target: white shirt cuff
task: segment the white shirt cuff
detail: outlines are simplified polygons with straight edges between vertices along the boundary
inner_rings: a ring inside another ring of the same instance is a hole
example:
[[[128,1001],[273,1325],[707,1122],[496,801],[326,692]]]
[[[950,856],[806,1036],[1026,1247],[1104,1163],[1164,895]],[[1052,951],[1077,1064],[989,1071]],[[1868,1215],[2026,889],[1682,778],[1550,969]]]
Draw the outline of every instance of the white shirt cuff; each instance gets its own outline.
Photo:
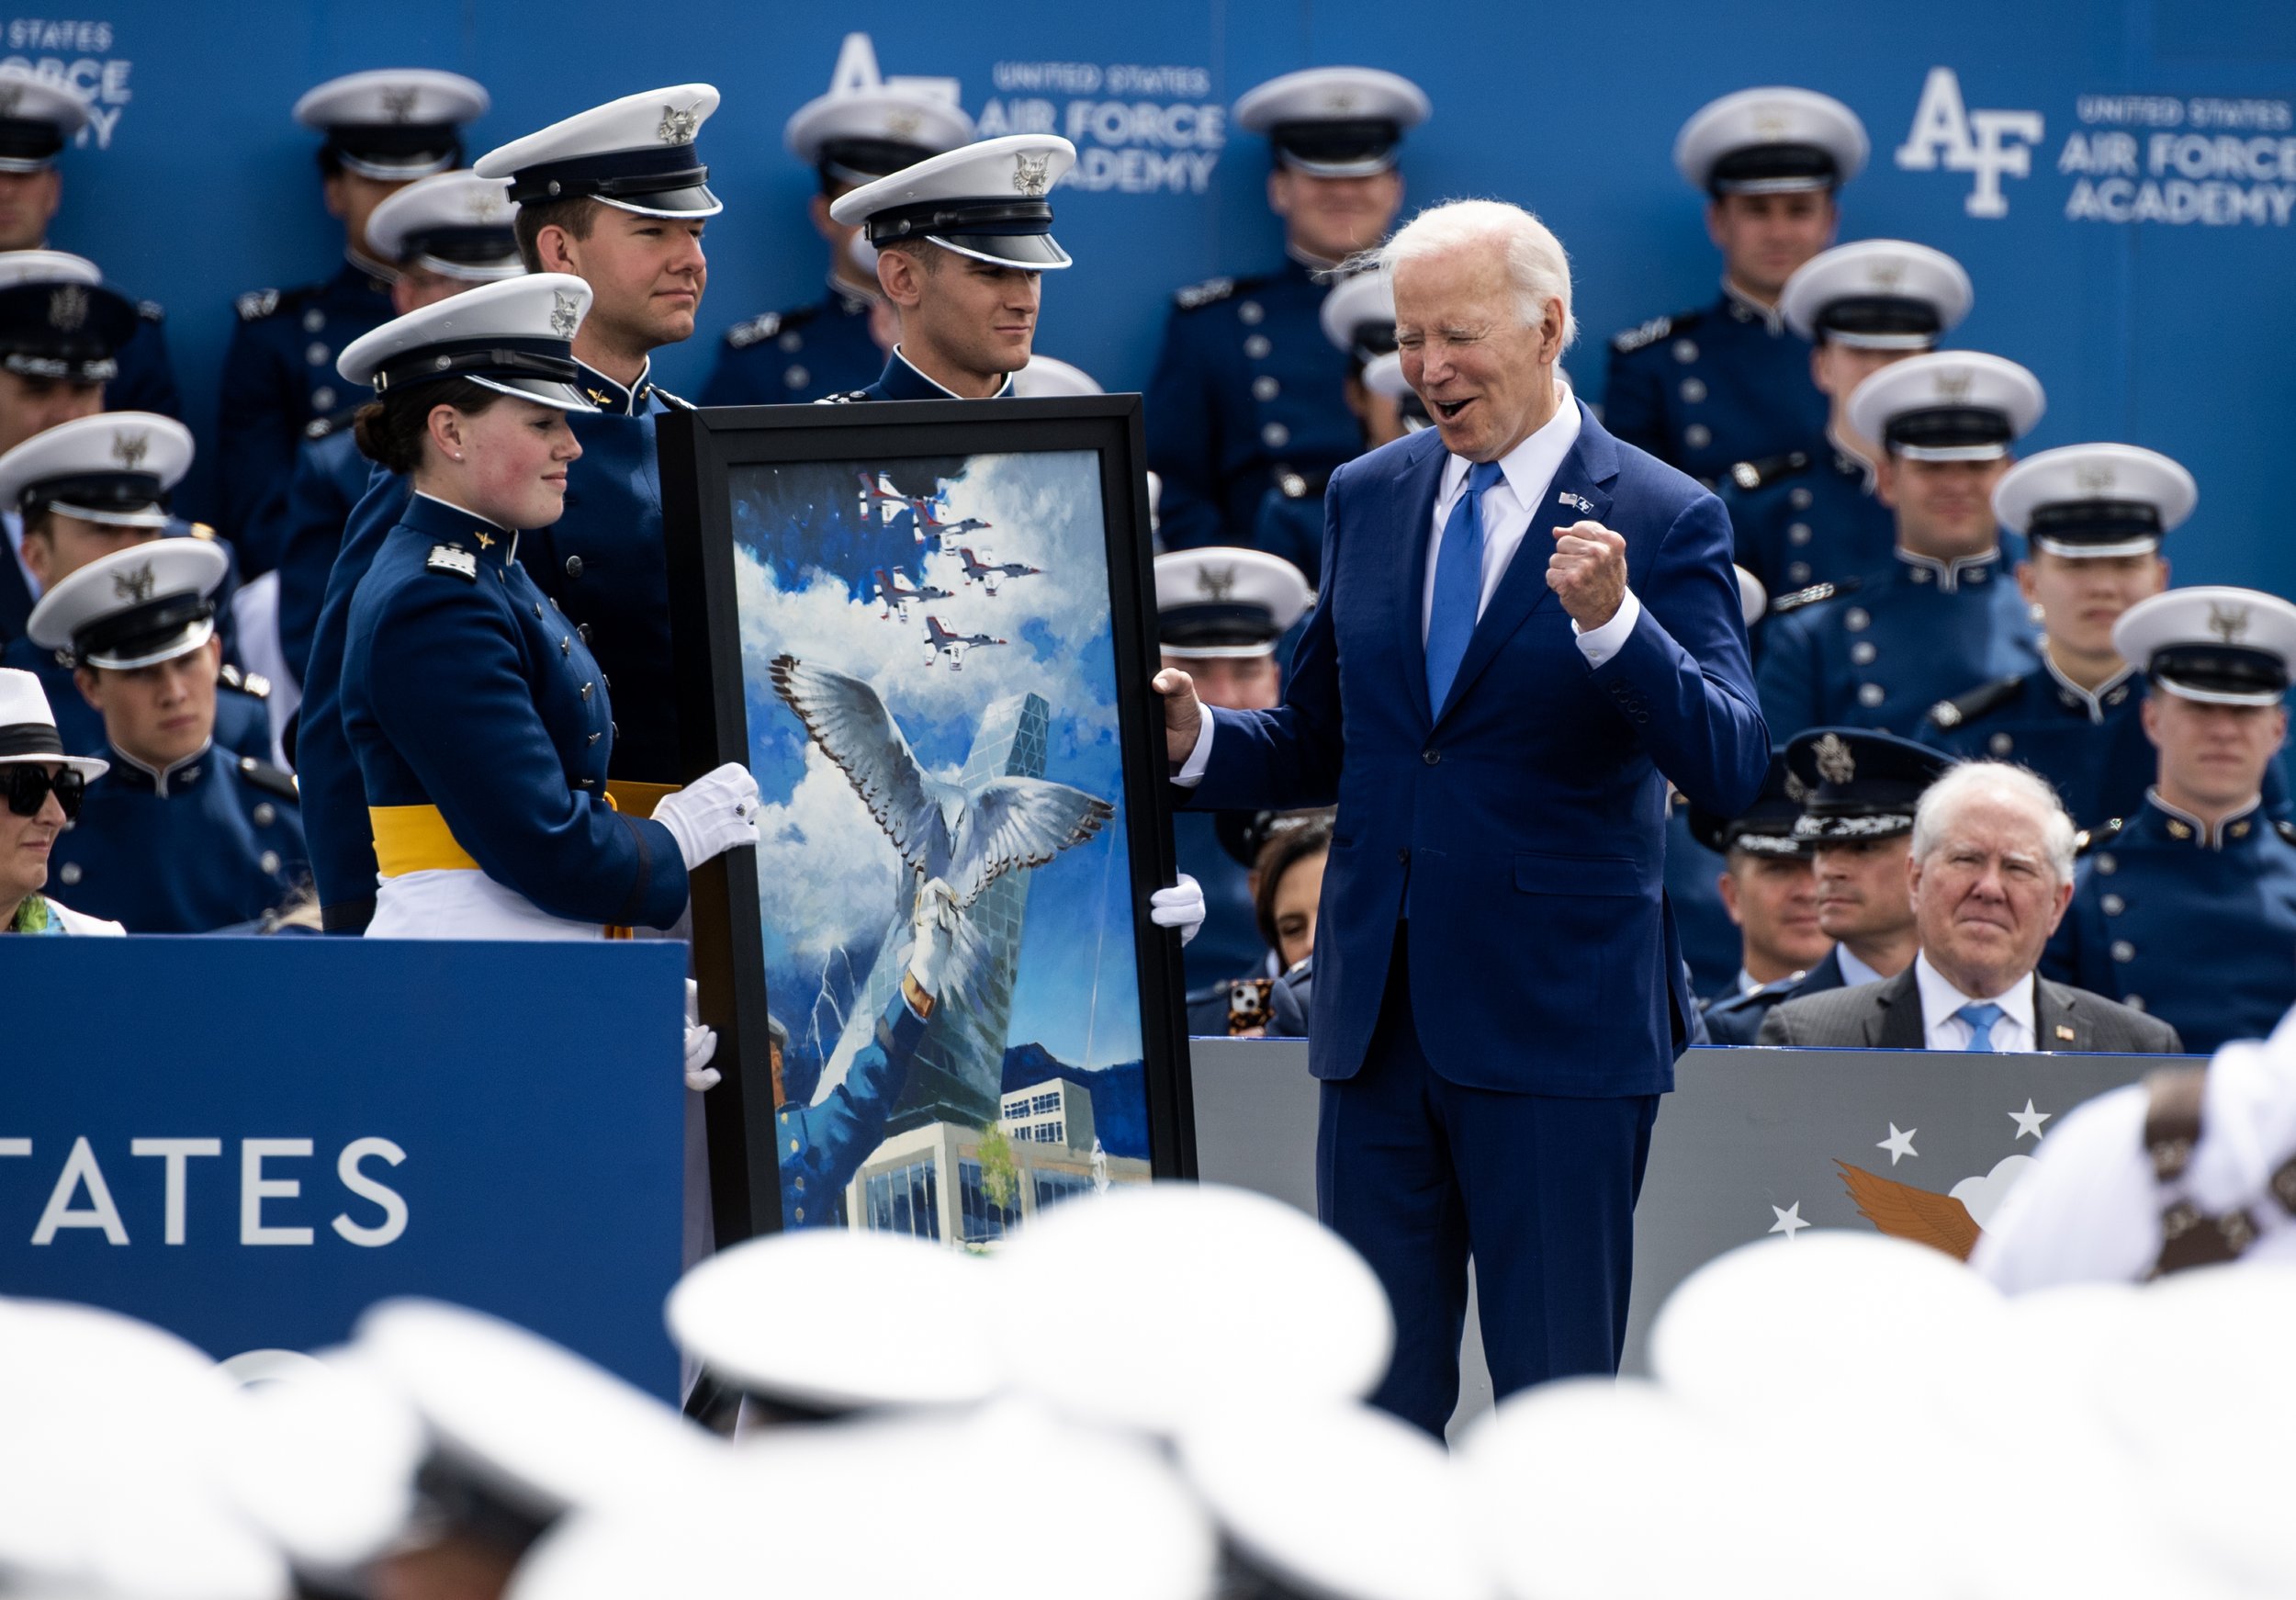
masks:
[[[1571,625],[1577,646],[1592,669],[1598,669],[1621,649],[1638,621],[1642,609],[1638,597],[1629,589],[1625,592],[1617,610],[1610,620],[1590,631],[1581,629],[1574,619]]]
[[[1199,784],[1207,769],[1215,724],[1210,707],[1206,706],[1203,710],[1199,737],[1189,754],[1171,781],[1179,786],[1193,788]]]

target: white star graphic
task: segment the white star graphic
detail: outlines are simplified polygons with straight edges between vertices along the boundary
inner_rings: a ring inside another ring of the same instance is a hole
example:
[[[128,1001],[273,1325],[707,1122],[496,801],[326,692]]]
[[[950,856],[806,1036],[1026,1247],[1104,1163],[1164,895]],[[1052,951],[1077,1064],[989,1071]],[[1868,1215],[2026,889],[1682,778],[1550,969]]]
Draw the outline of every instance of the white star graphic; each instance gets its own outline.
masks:
[[[1790,1241],[1797,1231],[1813,1225],[1799,1217],[1798,1200],[1786,1210],[1772,1206],[1776,1221],[1768,1234],[1784,1234]]]
[[[1892,1158],[1893,1168],[1902,1156],[1919,1156],[1911,1142],[1918,1132],[1918,1128],[1901,1132],[1893,1122],[1889,1124],[1889,1136],[1877,1144],[1876,1147],[1888,1151]]]
[[[2054,1114],[2037,1111],[2030,1096],[2023,1111],[2012,1111],[2008,1113],[2018,1125],[2017,1138],[2020,1139],[2029,1134],[2038,1141],[2043,1137],[2041,1124]]]

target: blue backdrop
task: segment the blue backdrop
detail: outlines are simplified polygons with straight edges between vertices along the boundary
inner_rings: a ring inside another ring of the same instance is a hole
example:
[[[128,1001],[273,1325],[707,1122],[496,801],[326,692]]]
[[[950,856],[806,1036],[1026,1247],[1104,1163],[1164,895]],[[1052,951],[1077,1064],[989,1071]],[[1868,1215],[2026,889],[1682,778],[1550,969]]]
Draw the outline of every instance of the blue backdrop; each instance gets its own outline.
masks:
[[[1992,0],[1940,0],[1922,7],[1773,0],[1756,10],[1673,0],[1569,6],[1481,4],[1409,15],[1387,0],[1300,0],[1282,6],[1172,0],[1141,7],[1018,0],[989,12],[910,1],[827,6],[705,3],[670,10],[588,0],[399,0],[386,6],[251,0],[225,8],[133,0],[84,23],[8,22],[0,51],[71,75],[97,92],[101,125],[88,149],[70,154],[58,244],[93,255],[131,292],[160,299],[203,442],[235,292],[311,280],[333,265],[310,149],[287,110],[310,84],[355,68],[422,63],[470,73],[491,88],[496,107],[472,132],[474,152],[605,98],[676,81],[711,80],[726,96],[703,141],[727,210],[710,229],[712,270],[700,337],[658,361],[664,381],[691,394],[727,325],[818,296],[824,251],[803,215],[814,181],[781,148],[783,119],[827,85],[845,30],[869,30],[884,73],[954,76],[986,133],[1049,125],[1083,147],[1079,181],[1059,191],[1060,233],[1079,263],[1049,285],[1041,345],[1120,389],[1142,384],[1172,287],[1276,262],[1279,236],[1264,206],[1265,144],[1226,130],[1224,108],[1255,82],[1300,65],[1358,62],[1394,68],[1426,85],[1436,108],[1404,159],[1412,201],[1486,193],[1529,204],[1555,227],[1576,257],[1583,342],[1566,365],[1597,399],[1608,332],[1712,299],[1716,270],[1694,196],[1670,165],[1674,130],[1707,97],[1757,83],[1803,84],[1841,96],[1867,120],[1874,161],[1845,195],[1843,238],[1901,234],[1956,254],[1975,280],[1976,308],[1955,342],[2026,362],[2049,388],[2050,408],[2032,447],[2111,437],[2164,449],[2192,467],[2202,489],[2196,522],[2170,545],[2179,581],[2235,580],[2296,592],[2296,558],[2275,514],[2296,300],[2287,290],[2296,193],[2296,9],[2280,0],[2067,0],[2008,6]]]

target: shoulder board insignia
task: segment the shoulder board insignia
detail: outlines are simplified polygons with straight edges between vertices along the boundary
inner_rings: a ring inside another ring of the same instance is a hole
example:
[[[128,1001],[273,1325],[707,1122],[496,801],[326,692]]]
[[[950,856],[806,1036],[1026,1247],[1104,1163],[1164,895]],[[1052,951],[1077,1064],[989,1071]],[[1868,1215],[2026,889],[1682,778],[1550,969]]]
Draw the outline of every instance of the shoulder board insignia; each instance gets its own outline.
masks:
[[[1981,717],[2008,702],[2017,694],[2025,680],[2024,674],[2015,674],[1982,686],[1960,696],[1937,703],[1927,714],[1928,719],[1941,729],[1950,729]]]
[[[203,523],[195,522],[188,524],[187,533],[192,538],[212,541],[218,538],[217,531],[212,525]]]
[[[1769,615],[1773,617],[1855,592],[1860,585],[1860,579],[1851,577],[1835,581],[1821,583],[1773,599],[1770,603]]]
[[[1612,337],[1611,345],[1614,352],[1622,355],[1632,353],[1695,325],[1701,314],[1696,310],[1672,315],[1653,318]]]
[[[274,314],[281,300],[281,292],[274,287],[242,294],[235,299],[235,310],[242,321],[253,321]]]
[[[251,757],[241,757],[237,764],[242,777],[254,786],[293,802],[300,798],[296,778],[286,771]]]
[[[270,680],[263,674],[244,670],[227,661],[219,668],[219,682],[228,687],[258,699],[267,699],[273,687]]]
[[[1794,451],[1759,460],[1738,462],[1729,470],[1730,480],[1740,490],[1752,491],[1808,469],[1811,458],[1806,452]]]
[[[1173,295],[1174,303],[1180,310],[1192,310],[1230,299],[1244,285],[1239,280],[1230,276],[1209,279],[1179,289]]]
[[[2296,823],[2284,819],[2278,819],[2272,825],[2275,832],[2286,841],[2296,843]]]
[[[330,435],[337,426],[337,420],[331,417],[321,417],[313,419],[305,424],[304,432],[307,438],[313,441],[321,440]]]
[[[782,326],[782,318],[780,312],[771,312],[735,325],[723,335],[723,342],[728,348],[742,349],[776,334]]]
[[[457,546],[435,545],[431,550],[425,563],[426,570],[451,574],[475,584],[478,578],[478,561],[475,554]]]
[[[2113,818],[2092,829],[2083,830],[2076,835],[2076,855],[2084,855],[2095,849],[2110,842],[2125,827],[2124,819]]]
[[[158,301],[144,299],[137,302],[137,313],[141,320],[154,323],[163,322],[165,314],[163,307]]]

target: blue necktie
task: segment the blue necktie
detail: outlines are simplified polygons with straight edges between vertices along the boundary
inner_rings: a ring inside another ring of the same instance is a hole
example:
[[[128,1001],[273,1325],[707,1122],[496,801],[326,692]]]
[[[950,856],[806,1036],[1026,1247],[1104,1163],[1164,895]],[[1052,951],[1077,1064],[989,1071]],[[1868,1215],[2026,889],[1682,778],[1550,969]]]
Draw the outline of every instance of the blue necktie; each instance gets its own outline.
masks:
[[[1965,1049],[1972,1052],[1998,1053],[1992,1037],[1992,1028],[2007,1015],[2004,1008],[1996,1003],[1967,1003],[1953,1014],[1966,1022],[1971,1030],[1971,1039]]]
[[[1426,638],[1425,656],[1430,710],[1439,714],[1464,659],[1477,619],[1481,596],[1484,536],[1480,513],[1480,496],[1502,478],[1502,469],[1496,461],[1473,464],[1466,487],[1446,524],[1437,558],[1433,599]]]

